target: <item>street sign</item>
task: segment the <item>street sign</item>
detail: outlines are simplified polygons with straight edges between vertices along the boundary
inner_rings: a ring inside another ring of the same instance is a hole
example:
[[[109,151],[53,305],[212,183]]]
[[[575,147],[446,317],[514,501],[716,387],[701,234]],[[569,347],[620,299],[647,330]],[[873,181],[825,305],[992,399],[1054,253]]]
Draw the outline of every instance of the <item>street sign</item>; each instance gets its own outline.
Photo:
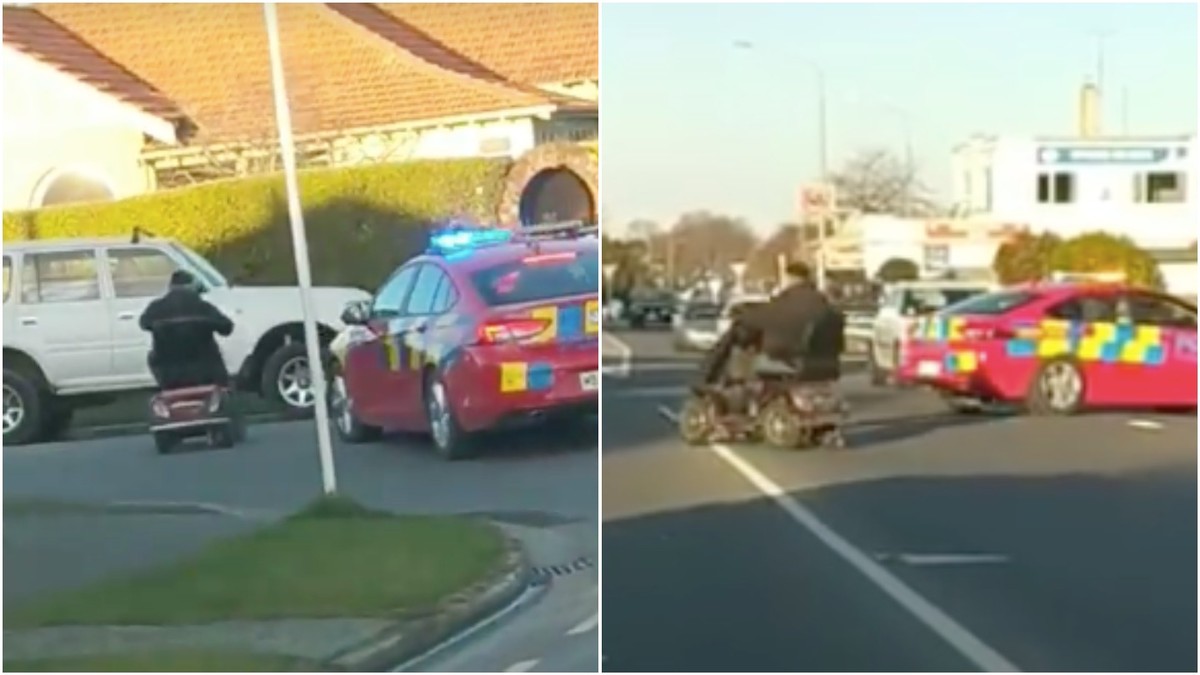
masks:
[[[816,183],[799,186],[798,199],[797,207],[802,222],[809,222],[824,219],[833,215],[836,209],[836,192],[833,185],[825,183]]]

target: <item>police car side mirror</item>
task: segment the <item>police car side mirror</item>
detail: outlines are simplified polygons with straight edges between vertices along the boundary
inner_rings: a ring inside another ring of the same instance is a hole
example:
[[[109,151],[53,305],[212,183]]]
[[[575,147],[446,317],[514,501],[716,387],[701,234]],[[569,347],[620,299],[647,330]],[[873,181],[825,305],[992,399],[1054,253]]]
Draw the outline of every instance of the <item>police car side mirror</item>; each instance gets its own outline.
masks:
[[[368,322],[370,315],[370,309],[368,301],[351,301],[346,305],[340,317],[342,322],[346,325],[361,325]]]

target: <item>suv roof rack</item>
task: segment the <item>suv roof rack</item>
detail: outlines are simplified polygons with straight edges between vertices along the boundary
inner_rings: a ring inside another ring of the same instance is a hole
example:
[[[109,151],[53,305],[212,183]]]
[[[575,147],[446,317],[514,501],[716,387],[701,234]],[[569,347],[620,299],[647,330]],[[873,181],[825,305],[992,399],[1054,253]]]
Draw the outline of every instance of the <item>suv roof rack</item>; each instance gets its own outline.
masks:
[[[530,240],[540,239],[573,238],[596,235],[599,230],[598,226],[592,225],[586,225],[582,220],[542,223],[516,228],[516,232],[519,238]]]

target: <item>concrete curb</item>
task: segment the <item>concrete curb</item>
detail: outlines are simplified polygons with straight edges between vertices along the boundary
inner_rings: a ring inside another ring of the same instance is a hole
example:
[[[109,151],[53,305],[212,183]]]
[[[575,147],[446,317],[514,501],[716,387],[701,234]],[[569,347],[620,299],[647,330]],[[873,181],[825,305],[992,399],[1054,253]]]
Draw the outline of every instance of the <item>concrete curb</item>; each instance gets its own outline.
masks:
[[[367,672],[387,671],[397,666],[417,659],[462,632],[487,619],[517,600],[532,582],[532,567],[523,546],[514,538],[505,533],[507,549],[505,559],[493,575],[443,602],[438,608],[425,615],[398,622],[369,640],[336,654],[325,660],[324,665],[336,671]]]

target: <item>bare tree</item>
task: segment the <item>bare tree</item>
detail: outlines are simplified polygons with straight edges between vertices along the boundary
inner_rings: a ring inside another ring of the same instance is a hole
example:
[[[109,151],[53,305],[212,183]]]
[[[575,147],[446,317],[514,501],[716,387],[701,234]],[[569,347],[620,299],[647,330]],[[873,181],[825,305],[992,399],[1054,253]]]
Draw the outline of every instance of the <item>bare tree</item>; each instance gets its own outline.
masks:
[[[705,211],[687,213],[673,226],[669,234],[658,238],[666,241],[659,246],[661,251],[669,248],[671,275],[682,278],[693,278],[707,270],[724,276],[731,273],[730,264],[737,262],[747,262],[758,243],[755,233],[744,220],[715,214]]]
[[[747,275],[749,279],[774,279],[778,273],[778,260],[781,255],[789,261],[804,258],[805,246],[815,235],[805,231],[813,228],[807,228],[791,223],[786,223],[779,226],[774,233],[761,243],[753,252],[749,261]],[[806,234],[811,235],[806,240]]]
[[[930,215],[936,211],[936,207],[930,195],[930,191],[922,182],[914,166],[885,149],[869,149],[854,155],[838,170],[831,173],[828,180],[836,190],[838,208],[853,210],[868,214],[889,214],[915,216]]]

